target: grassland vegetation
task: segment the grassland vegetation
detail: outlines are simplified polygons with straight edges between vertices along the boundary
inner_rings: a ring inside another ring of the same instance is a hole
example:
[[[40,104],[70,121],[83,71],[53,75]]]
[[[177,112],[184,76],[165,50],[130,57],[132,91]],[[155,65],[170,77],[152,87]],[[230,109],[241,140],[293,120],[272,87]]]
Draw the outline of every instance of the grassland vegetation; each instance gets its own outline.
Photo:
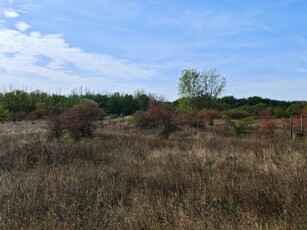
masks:
[[[81,139],[77,142],[70,138],[62,138],[58,141],[46,141],[47,126],[43,120],[32,125],[43,127],[39,132],[3,132],[4,129],[16,129],[29,123],[24,121],[13,124],[2,124],[0,138],[0,229],[307,229],[307,163],[306,142],[290,140],[282,128],[277,129],[274,135],[249,134],[238,138],[233,136],[221,120],[217,120],[214,125],[205,129],[192,127],[178,129],[170,134],[168,139],[162,139],[144,129],[138,129],[127,119],[107,120],[102,127],[97,121],[97,129],[93,130],[94,137],[90,139]],[[19,128],[25,130],[27,126]]]

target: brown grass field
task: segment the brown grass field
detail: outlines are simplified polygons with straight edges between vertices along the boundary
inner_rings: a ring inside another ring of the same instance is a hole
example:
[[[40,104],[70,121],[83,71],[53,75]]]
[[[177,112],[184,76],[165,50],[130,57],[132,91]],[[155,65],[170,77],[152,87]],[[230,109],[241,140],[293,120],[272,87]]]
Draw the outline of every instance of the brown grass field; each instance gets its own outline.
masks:
[[[230,135],[222,122],[218,122],[214,128],[196,129],[182,129],[172,133],[169,139],[163,140],[158,138],[152,130],[138,130],[126,120],[113,120],[105,122],[104,126],[98,124],[94,138],[81,140],[76,142],[65,136],[59,141],[46,141],[46,124],[42,121],[0,124],[0,229],[303,229],[307,229],[307,140],[290,140],[288,133],[280,127],[274,134],[262,134],[254,133],[239,138]]]

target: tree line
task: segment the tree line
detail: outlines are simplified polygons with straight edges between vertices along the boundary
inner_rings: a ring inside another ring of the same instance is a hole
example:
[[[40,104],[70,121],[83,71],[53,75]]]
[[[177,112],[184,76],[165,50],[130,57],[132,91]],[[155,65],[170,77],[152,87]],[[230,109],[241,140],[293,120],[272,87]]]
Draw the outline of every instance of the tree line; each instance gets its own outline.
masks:
[[[150,103],[158,101],[176,109],[179,113],[191,110],[216,110],[222,112],[226,112],[233,118],[242,118],[250,116],[257,116],[264,111],[277,118],[289,117],[291,115],[299,114],[307,105],[307,101],[286,101],[274,100],[257,96],[245,98],[237,98],[230,96],[219,97],[226,85],[226,80],[219,75],[216,69],[201,72],[196,69],[188,69],[182,71],[182,75],[179,80],[178,90],[180,98],[172,102],[165,101],[163,97],[159,97],[151,93],[147,93],[143,90],[138,90],[133,94],[122,94],[117,92],[112,94],[93,93],[88,90],[84,93],[82,88],[73,90],[71,94],[67,95],[63,95],[58,93],[49,94],[39,90],[28,92],[24,90],[14,90],[0,93],[0,119],[3,120],[10,117],[14,120],[21,120],[27,117],[34,119],[41,118],[42,115],[50,110],[56,109],[61,112],[65,112],[70,108],[85,101],[89,101],[96,104],[97,108],[102,108],[110,116],[126,116],[134,114],[137,111],[146,111]]]

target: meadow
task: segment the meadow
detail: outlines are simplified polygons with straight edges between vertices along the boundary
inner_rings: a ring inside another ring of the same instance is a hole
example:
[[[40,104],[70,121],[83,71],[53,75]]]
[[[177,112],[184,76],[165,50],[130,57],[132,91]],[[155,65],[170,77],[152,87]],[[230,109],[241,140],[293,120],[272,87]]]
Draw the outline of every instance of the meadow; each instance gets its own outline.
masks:
[[[280,128],[272,134],[253,133],[239,137],[231,135],[223,122],[216,122],[215,126],[202,128],[182,128],[172,133],[167,140],[159,138],[153,129],[139,130],[127,119],[115,119],[97,123],[94,137],[81,139],[77,142],[66,135],[59,140],[46,140],[46,121],[26,121],[0,124],[0,229],[307,229],[307,140],[290,140],[287,130]]]

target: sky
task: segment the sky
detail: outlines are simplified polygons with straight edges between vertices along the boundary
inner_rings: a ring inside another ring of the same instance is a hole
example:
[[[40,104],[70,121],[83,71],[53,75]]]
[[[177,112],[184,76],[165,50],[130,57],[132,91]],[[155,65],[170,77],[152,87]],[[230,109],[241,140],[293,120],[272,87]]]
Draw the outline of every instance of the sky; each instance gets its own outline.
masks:
[[[27,0],[0,0],[0,91],[6,91],[13,88],[29,90],[42,90],[50,93],[59,92],[67,95],[74,89],[82,86],[96,93],[134,93],[137,89],[163,96],[168,100],[178,99],[178,82],[183,70],[193,68],[203,72],[215,67],[218,73],[228,81],[222,96],[230,95],[240,98],[254,96],[280,100],[307,100],[307,0],[122,0]]]

